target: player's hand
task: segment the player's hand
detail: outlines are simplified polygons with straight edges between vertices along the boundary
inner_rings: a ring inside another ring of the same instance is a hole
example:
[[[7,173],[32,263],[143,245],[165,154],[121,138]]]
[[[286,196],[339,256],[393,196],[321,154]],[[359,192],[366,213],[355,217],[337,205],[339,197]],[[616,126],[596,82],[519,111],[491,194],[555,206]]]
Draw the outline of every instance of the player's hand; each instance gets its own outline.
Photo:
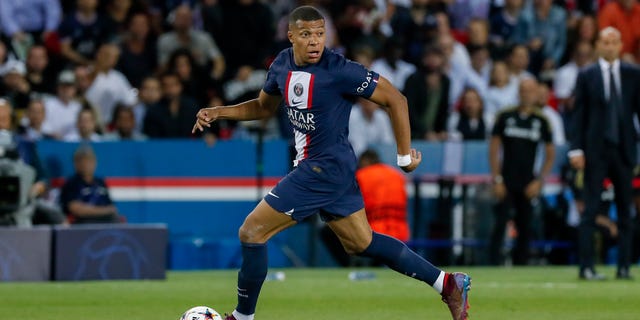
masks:
[[[218,114],[214,107],[206,108],[200,109],[196,116],[196,121],[192,129],[192,133],[196,133],[196,131],[204,131],[204,127],[210,127],[210,124],[217,119]]]
[[[507,195],[507,191],[505,186],[504,183],[500,182],[493,184],[493,193],[495,197],[498,201],[502,201],[506,196]]]
[[[537,197],[540,193],[542,188],[542,183],[539,179],[535,179],[528,184],[525,189],[525,194],[528,199],[532,199]]]
[[[569,160],[572,167],[577,170],[583,170],[585,166],[585,159],[584,155],[575,155],[571,157],[570,158]]]
[[[405,172],[411,172],[415,170],[421,162],[422,158],[421,152],[414,150],[416,149],[411,149],[410,152],[411,159],[411,163],[408,165],[400,168]]]

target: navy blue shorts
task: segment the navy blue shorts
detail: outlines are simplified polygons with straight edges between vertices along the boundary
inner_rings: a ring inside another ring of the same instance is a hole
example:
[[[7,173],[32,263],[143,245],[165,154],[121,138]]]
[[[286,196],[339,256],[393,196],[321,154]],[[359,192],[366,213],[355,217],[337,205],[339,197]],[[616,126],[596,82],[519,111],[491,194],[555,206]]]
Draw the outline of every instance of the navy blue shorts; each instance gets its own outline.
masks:
[[[345,174],[338,179],[333,175],[326,172],[327,168],[311,165],[306,161],[302,161],[297,168],[292,171],[275,186],[263,199],[276,210],[291,216],[293,220],[299,222],[314,214],[319,213],[324,221],[329,221],[341,217],[348,216],[365,207],[363,199],[354,174]]]

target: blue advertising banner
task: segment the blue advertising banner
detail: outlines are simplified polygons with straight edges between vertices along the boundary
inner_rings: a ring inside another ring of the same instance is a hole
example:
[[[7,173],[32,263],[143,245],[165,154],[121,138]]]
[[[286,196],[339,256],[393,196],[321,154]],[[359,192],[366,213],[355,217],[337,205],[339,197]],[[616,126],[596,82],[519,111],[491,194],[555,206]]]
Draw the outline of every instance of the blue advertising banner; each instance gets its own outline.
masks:
[[[22,229],[6,227],[0,228],[0,281],[48,281],[50,278],[51,267],[50,263],[51,255],[51,236],[52,230],[47,227],[40,228]]]
[[[168,233],[165,225],[124,225],[103,224],[99,225],[87,225],[68,227],[55,227],[54,240],[55,244],[53,266],[54,264],[53,280],[61,281],[131,279],[164,279],[166,275],[166,254],[168,239]]]

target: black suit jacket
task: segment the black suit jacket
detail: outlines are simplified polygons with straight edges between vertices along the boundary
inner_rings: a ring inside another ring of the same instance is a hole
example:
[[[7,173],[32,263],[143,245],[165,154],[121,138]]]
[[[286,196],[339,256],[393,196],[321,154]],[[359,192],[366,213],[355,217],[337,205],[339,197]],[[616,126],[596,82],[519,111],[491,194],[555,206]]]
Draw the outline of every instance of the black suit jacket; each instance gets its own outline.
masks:
[[[575,90],[575,111],[573,119],[574,123],[573,131],[570,138],[571,150],[582,149],[587,163],[596,161],[603,150],[605,140],[604,135],[607,116],[605,114],[611,110],[605,95],[603,75],[599,63],[595,63],[581,70],[577,78]],[[632,166],[636,164],[636,134],[632,116],[637,116],[640,110],[640,69],[629,64],[621,63],[620,68],[621,96],[621,102],[623,110],[623,122],[620,128],[621,139],[620,144],[623,159],[628,165]]]

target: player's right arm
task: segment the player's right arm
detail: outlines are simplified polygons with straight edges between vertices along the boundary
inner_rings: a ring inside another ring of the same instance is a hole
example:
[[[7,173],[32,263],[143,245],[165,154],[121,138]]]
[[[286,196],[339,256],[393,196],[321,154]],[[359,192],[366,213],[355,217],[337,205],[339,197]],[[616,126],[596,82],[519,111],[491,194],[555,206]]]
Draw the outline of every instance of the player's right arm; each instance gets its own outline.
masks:
[[[201,109],[196,116],[196,122],[191,132],[194,133],[198,130],[203,131],[205,127],[209,127],[212,122],[218,119],[235,120],[240,121],[264,119],[273,116],[276,112],[279,105],[282,100],[282,96],[278,95],[268,95],[265,91],[261,91],[258,98],[246,101],[235,105],[227,106],[218,106]]]

